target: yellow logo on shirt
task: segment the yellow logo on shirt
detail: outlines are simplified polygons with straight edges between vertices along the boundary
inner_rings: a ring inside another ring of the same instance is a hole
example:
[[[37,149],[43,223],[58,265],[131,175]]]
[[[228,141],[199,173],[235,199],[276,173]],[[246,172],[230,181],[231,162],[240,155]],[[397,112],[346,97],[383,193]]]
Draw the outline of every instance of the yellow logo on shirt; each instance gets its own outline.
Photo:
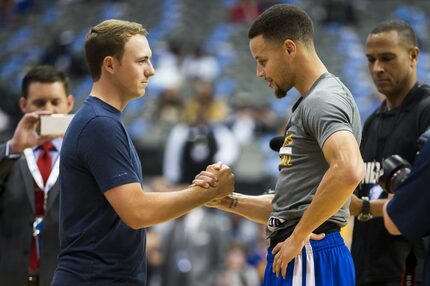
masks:
[[[287,168],[292,166],[292,150],[293,138],[293,134],[288,132],[284,140],[283,147],[282,146],[279,152],[281,160],[280,164],[279,165],[279,169],[283,168]]]

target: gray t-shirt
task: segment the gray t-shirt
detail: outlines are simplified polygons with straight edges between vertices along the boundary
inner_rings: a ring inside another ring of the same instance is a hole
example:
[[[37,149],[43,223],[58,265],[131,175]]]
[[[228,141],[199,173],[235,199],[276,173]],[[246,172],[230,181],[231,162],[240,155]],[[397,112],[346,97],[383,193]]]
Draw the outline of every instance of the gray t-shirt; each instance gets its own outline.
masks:
[[[325,141],[335,132],[345,130],[352,132],[359,145],[361,138],[361,123],[358,109],[350,92],[337,77],[329,73],[325,73],[316,81],[307,94],[296,103],[287,124],[284,143],[280,151],[279,176],[277,182],[273,201],[271,218],[268,223],[268,235],[277,230],[292,226],[298,222],[313,199],[321,180],[329,167],[324,157],[322,150]],[[344,226],[349,215],[349,200],[338,212],[329,219],[340,226]]]

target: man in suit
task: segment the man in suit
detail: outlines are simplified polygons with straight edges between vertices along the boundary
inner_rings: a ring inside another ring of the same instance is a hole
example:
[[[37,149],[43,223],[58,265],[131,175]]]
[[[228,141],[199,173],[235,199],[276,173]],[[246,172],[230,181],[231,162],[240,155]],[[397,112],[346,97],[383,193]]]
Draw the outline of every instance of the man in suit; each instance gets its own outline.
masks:
[[[52,136],[40,136],[37,131],[40,116],[50,114],[66,114],[72,110],[74,102],[68,91],[68,82],[64,73],[49,66],[39,66],[30,70],[25,76],[22,83],[22,96],[19,100],[19,105],[24,115],[17,127],[12,138],[6,143],[0,145],[0,280],[2,285],[33,285],[44,286],[50,284],[57,262],[57,257],[59,250],[58,228],[59,206],[58,158],[63,138]]]

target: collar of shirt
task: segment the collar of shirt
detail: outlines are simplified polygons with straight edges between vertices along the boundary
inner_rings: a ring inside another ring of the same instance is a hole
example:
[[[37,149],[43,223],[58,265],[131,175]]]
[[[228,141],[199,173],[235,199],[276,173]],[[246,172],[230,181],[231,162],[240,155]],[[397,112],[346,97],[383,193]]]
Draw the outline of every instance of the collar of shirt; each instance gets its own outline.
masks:
[[[52,164],[54,164],[58,157],[61,150],[61,147],[63,139],[62,137],[58,137],[60,138],[56,138],[51,141],[55,148],[55,150],[51,150],[50,153],[52,157]],[[38,158],[42,151],[39,147],[38,149],[39,146],[37,146],[32,148],[36,160],[36,162]]]

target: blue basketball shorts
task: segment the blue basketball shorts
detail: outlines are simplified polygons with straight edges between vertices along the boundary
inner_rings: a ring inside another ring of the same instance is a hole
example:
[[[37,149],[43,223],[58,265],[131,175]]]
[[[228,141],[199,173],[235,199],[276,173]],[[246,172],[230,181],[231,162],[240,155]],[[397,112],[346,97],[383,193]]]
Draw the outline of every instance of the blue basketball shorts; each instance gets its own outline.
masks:
[[[287,269],[286,279],[284,280],[281,274],[277,278],[275,273],[273,273],[272,268],[274,257],[272,253],[272,247],[268,247],[267,262],[263,286],[355,286],[355,271],[352,257],[339,232],[337,231],[327,234],[321,241],[312,240],[306,244],[302,251],[301,255],[298,256],[289,263]]]

